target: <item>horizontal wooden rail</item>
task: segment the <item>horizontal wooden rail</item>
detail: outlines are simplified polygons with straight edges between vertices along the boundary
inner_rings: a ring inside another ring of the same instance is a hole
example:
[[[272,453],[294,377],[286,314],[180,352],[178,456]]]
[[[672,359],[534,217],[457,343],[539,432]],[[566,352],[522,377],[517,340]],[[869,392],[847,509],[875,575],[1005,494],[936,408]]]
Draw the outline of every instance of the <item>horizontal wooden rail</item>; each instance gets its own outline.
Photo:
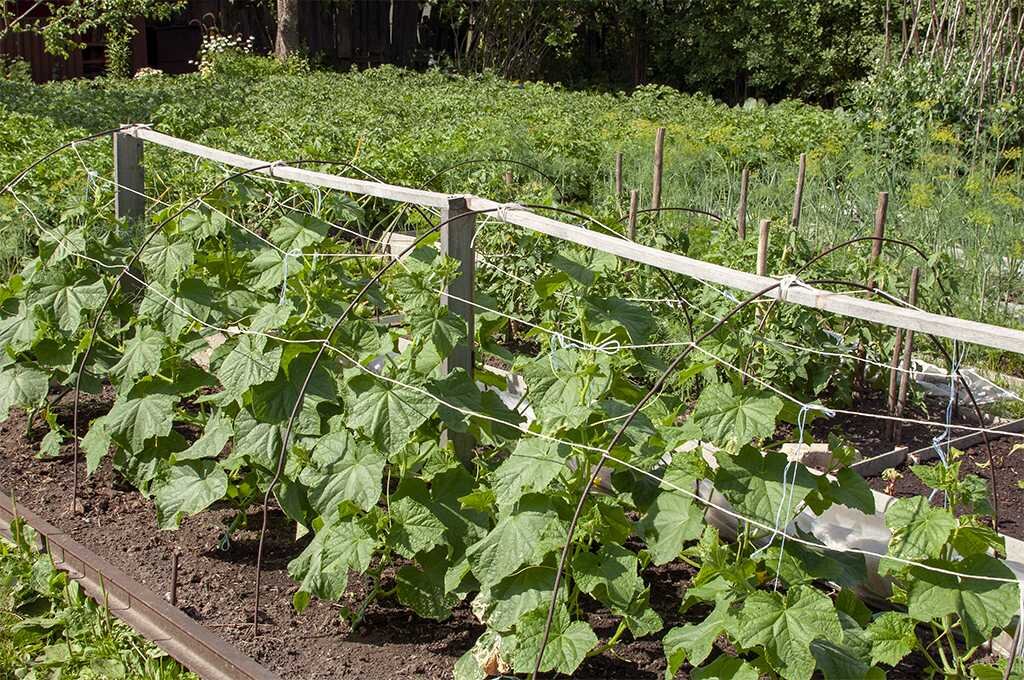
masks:
[[[259,173],[307,184],[435,208],[448,208],[450,195],[366,180],[357,179],[292,167],[283,164],[258,170]],[[122,131],[145,141],[234,167],[249,170],[269,165],[270,161],[258,160],[169,136],[141,126],[126,126]]]
[[[528,210],[473,196],[464,196],[469,211],[491,211],[491,216],[502,221],[647,265],[749,293],[763,290],[777,280],[649,247],[626,240],[538,215]],[[768,295],[792,303],[852,318],[1024,354],[1024,331],[915,310],[818,289],[795,282],[784,292],[778,288]],[[285,179],[361,194],[437,208],[448,208],[450,195],[288,167],[280,165],[260,172]],[[268,162],[222,151],[162,134],[142,126],[126,126],[122,131],[153,143],[235,167],[252,169]]]

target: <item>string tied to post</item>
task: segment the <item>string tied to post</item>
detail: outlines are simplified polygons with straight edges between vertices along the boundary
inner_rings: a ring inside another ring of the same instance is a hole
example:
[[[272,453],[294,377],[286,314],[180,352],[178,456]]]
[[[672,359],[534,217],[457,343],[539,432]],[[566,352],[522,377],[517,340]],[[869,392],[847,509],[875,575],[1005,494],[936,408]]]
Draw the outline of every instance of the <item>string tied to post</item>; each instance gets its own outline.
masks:
[[[284,304],[286,300],[287,290],[287,285],[289,273],[289,262],[291,258],[300,258],[303,254],[301,250],[293,250],[284,253],[282,256],[282,281],[280,295],[280,304]]]
[[[124,134],[136,135],[139,129],[151,129],[155,126],[151,123],[131,123],[121,127],[120,132]]]
[[[280,167],[286,165],[283,160],[276,160],[268,165],[267,172],[270,177],[275,177],[274,173],[275,169]]]
[[[495,212],[499,220],[503,222],[508,222],[507,213],[510,210],[526,210],[526,208],[520,204],[515,202],[509,202],[498,205]]]
[[[776,575],[781,572],[784,550],[787,534],[783,525],[788,524],[795,496],[795,485],[804,444],[804,436],[808,411],[815,411],[819,412],[830,418],[836,416],[834,411],[820,404],[804,403],[798,413],[797,422],[798,431],[797,436],[796,448],[793,454],[789,456],[783,470],[782,479],[783,492],[776,510],[772,532],[767,543],[753,552],[752,557],[757,555],[771,546],[776,536],[780,535],[779,557],[776,571]],[[775,583],[775,589],[778,589],[778,577]],[[783,523],[783,517],[788,518]],[[785,515],[783,510],[785,506]]]
[[[790,290],[793,286],[798,286],[811,289],[811,286],[801,280],[798,276],[791,274],[783,275],[779,280],[779,299],[782,301],[786,301]]]

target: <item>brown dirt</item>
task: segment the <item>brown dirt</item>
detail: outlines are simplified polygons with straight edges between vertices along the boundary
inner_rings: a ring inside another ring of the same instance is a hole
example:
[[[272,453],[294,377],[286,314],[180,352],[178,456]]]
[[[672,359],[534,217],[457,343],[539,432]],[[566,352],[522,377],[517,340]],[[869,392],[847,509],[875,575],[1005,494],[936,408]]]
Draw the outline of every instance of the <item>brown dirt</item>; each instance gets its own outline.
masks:
[[[993,469],[998,498],[998,530],[1006,535],[1024,540],[1024,490],[1017,486],[1024,472],[1024,451],[1011,453],[1014,446],[1021,441],[1017,438],[1007,438],[991,442],[993,466],[989,466],[988,451],[983,444],[966,449],[961,472],[974,474],[983,478],[992,490]],[[879,491],[886,491],[897,497],[905,497],[930,494],[931,490],[927,487],[909,470],[909,466],[900,467],[901,476],[888,490],[886,481],[878,477],[868,479],[869,486]],[[941,503],[941,497],[938,493],[932,502]],[[925,464],[936,465],[937,460]]]

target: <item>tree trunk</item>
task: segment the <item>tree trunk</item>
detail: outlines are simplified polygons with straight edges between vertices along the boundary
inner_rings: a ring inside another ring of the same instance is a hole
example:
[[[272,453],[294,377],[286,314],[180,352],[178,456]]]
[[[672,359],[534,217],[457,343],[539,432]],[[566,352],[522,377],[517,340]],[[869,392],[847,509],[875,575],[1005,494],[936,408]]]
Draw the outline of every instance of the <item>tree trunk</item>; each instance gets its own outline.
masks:
[[[276,58],[283,60],[296,53],[299,48],[298,9],[299,0],[277,0],[277,29],[275,49]]]

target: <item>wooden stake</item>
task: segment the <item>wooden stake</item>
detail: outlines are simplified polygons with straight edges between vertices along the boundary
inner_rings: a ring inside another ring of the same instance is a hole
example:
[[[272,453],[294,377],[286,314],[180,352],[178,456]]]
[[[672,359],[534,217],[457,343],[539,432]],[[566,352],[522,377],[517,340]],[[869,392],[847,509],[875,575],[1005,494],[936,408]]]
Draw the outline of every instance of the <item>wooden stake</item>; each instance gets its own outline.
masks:
[[[509,170],[504,173],[504,181],[507,186],[512,186],[514,182],[514,176],[512,171]]]
[[[744,166],[742,170],[738,212],[737,217],[737,238],[742,241],[746,239],[746,220],[748,193],[749,177],[749,166]]]
[[[876,265],[880,257],[885,233],[885,225],[887,213],[888,198],[889,198],[888,192],[883,191],[878,193],[878,199],[876,209],[872,244],[869,262],[869,269],[873,269]],[[867,283],[869,287],[873,287],[874,283],[873,279],[869,271],[869,275]]]
[[[888,391],[887,410],[890,416],[895,416],[898,396],[899,380],[899,371],[897,370],[901,363],[902,351],[902,341],[903,335],[901,329],[896,329],[890,364],[889,384]],[[886,421],[886,435],[890,442],[893,440],[896,432],[896,421]]]
[[[767,276],[767,259],[769,232],[770,221],[766,219],[759,222],[759,235],[757,257],[756,272],[758,276]]]
[[[894,416],[901,417],[905,406],[909,387],[909,371],[912,359],[914,334],[913,330],[907,330],[903,350],[903,358],[901,366],[900,386]],[[916,305],[920,270],[917,266],[912,271],[908,301],[910,305]],[[895,421],[894,439],[899,441],[902,431],[902,423]]]
[[[623,154],[621,151],[615,153],[615,168],[614,172],[615,192],[616,202],[622,194],[623,190]]]
[[[800,216],[805,178],[806,166],[806,153],[801,153],[799,157],[799,162],[797,184],[794,199],[791,221],[792,226],[799,227]]]
[[[661,208],[662,170],[663,172],[663,154],[665,135],[666,131],[664,127],[659,127],[656,134],[654,154],[654,169],[651,208],[656,209]]]
[[[880,257],[885,233],[885,224],[887,212],[888,192],[879,192],[875,215],[874,227],[868,264],[868,274],[866,282],[867,287],[873,287],[875,283],[873,276],[873,271]],[[858,361],[854,368],[854,386],[859,392],[864,386],[865,365],[862,361]],[[865,349],[859,346],[854,355],[862,360],[865,356]],[[894,431],[886,428],[891,437]],[[890,412],[893,405],[890,404]]]
[[[171,581],[169,595],[169,599],[171,606],[177,606],[177,595],[178,573],[178,555],[176,550],[172,550],[171,561]]]
[[[628,221],[628,239],[635,242],[638,205],[639,199],[639,194],[638,190],[630,190],[630,201]]]

